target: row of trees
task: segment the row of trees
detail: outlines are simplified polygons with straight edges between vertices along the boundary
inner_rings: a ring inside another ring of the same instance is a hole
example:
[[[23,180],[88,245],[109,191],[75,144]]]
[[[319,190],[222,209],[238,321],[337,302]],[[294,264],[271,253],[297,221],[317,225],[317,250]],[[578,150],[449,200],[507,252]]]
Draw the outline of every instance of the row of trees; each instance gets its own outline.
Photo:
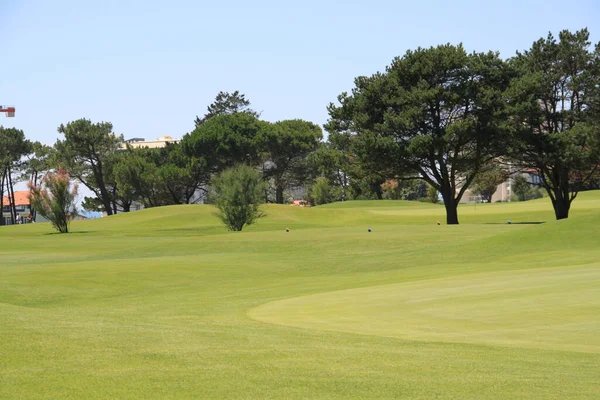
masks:
[[[600,161],[600,43],[592,48],[587,28],[573,33],[563,30],[557,39],[550,35],[535,42],[530,49],[507,60],[502,60],[497,53],[467,53],[462,46],[446,45],[407,52],[404,56],[396,58],[384,72],[367,77],[357,77],[352,93],[341,93],[337,103],[329,106],[330,119],[327,126],[332,143],[351,142],[352,152],[373,174],[401,179],[422,179],[441,192],[446,209],[448,224],[458,224],[457,205],[477,176],[502,166],[512,171],[529,168],[538,174],[554,208],[557,219],[567,218],[571,204],[577,194],[597,173]]]
[[[446,45],[411,51],[396,59],[382,72],[356,78],[351,93],[343,93],[328,108],[330,118],[325,126],[329,136],[324,142],[321,128],[306,120],[289,120],[272,123],[261,119],[244,94],[220,92],[203,117],[196,117],[193,130],[180,141],[159,149],[139,149],[124,145],[123,136],[114,134],[112,124],[81,119],[58,127],[62,137],[52,148],[28,142],[19,130],[0,129],[0,184],[11,193],[15,171],[22,171],[19,176],[35,181],[39,179],[41,171],[62,168],[94,194],[84,202],[85,209],[105,211],[108,215],[129,210],[135,200],[147,207],[198,202],[200,197],[210,202],[215,175],[242,163],[259,171],[265,184],[263,201],[285,203],[291,188],[303,186],[309,188],[307,196],[314,203],[361,198],[436,199],[439,192],[446,208],[448,225],[458,223],[457,205],[469,188],[489,200],[497,184],[514,172],[529,169],[538,174],[554,208],[557,219],[568,218],[571,203],[581,189],[588,188],[597,175],[600,162],[600,45],[591,46],[588,30],[562,31],[557,39],[550,35],[535,42],[530,49],[504,61],[497,53],[467,53],[462,46]]]

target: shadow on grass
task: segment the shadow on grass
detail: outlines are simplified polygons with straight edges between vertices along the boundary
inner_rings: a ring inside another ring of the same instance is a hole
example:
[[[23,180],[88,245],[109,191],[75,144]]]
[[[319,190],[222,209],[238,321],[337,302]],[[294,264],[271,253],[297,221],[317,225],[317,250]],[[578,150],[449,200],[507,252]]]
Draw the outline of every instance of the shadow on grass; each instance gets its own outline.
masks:
[[[94,233],[94,231],[71,231],[65,234],[64,235],[83,234],[87,234]],[[49,232],[47,233],[42,234],[44,235],[63,235],[63,233],[57,232]]]
[[[501,224],[506,225],[504,224],[517,225],[537,225],[546,223],[546,221],[526,221],[522,222],[509,222],[511,223],[505,222],[493,222],[483,223],[486,224]]]

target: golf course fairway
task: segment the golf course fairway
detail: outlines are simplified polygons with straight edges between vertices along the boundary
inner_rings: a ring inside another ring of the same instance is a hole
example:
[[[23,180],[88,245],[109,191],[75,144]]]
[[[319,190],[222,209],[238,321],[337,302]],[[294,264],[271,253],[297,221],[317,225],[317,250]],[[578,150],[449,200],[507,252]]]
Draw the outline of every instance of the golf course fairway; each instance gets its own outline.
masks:
[[[265,204],[266,217],[241,232],[227,232],[208,205],[169,206],[72,223],[72,234],[55,234],[48,223],[0,227],[0,399],[575,399],[600,399],[600,191],[579,193],[568,220],[556,221],[548,198],[528,202],[460,205],[458,226],[436,225],[445,219],[443,205],[398,201],[354,201],[309,208]]]

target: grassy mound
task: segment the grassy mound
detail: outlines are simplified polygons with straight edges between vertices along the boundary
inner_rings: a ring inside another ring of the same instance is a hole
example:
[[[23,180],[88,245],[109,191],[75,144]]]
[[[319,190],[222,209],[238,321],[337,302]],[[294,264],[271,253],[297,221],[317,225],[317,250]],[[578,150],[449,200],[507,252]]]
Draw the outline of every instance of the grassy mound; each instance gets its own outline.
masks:
[[[182,206],[157,208],[90,221],[73,222],[73,234],[55,235],[48,224],[0,227],[0,351],[1,357],[0,398],[422,398],[596,398],[598,385],[600,321],[599,277],[600,192],[587,192],[575,201],[571,219],[556,222],[548,199],[522,203],[460,206],[461,226],[436,226],[435,221],[444,219],[444,206],[409,202],[348,202],[307,209],[272,205],[266,207],[267,217],[240,234],[227,232],[214,217],[211,206]]]

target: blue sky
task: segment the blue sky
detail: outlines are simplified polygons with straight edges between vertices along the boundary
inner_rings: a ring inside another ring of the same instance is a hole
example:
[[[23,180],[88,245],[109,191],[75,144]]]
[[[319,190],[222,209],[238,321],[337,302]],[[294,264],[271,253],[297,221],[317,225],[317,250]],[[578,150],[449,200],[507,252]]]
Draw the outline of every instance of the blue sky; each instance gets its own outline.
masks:
[[[219,90],[244,92],[265,120],[300,118],[323,124],[327,119],[326,105],[335,99],[340,92],[351,89],[354,77],[383,70],[393,58],[409,49],[447,43],[462,43],[470,51],[498,50],[504,58],[530,46],[532,42],[551,31],[589,27],[594,42],[600,40],[600,4],[594,1],[448,1],[307,1],[290,3],[283,1],[240,1],[214,2],[183,0],[160,1],[146,0],[97,1],[69,0],[0,0],[1,67],[0,104],[17,106],[17,117],[0,120],[1,125],[23,129],[28,138],[52,145],[58,136],[57,125],[79,118],[113,122],[115,132],[131,137],[155,138],[162,135],[180,137],[193,129],[194,116],[202,115]]]

